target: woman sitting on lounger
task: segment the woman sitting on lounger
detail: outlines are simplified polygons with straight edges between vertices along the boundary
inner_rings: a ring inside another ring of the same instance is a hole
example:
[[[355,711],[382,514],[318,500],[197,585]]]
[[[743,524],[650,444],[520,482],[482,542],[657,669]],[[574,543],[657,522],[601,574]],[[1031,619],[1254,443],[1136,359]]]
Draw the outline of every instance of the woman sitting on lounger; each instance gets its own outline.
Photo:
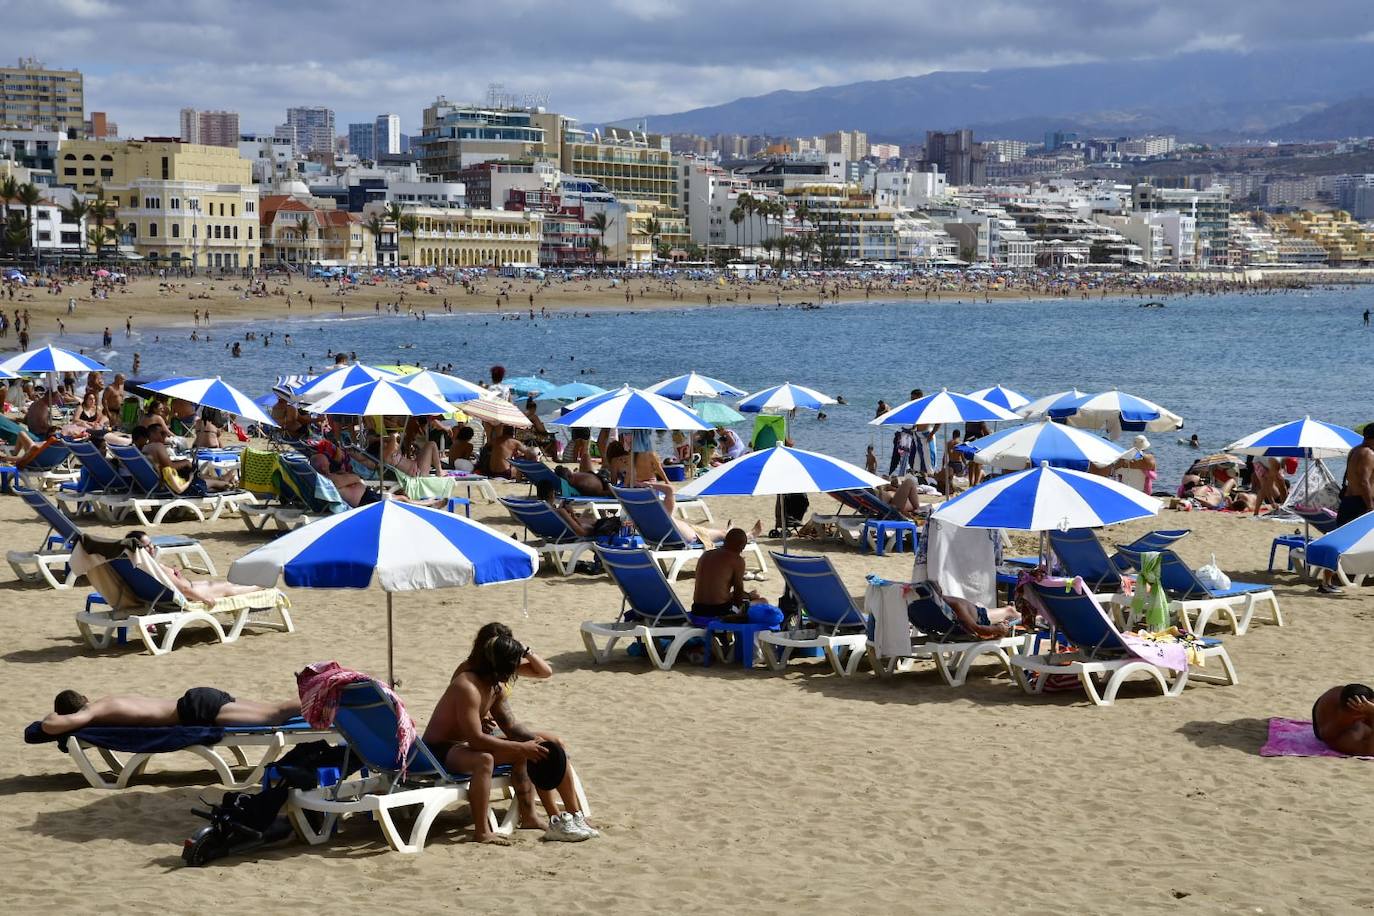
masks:
[[[253,593],[261,590],[256,586],[238,585],[225,581],[189,580],[180,569],[169,566],[158,561],[158,565],[165,577],[186,600],[212,605],[222,598]],[[158,550],[144,531],[134,530],[125,535],[125,543],[137,543],[156,561]]]
[[[393,433],[387,436],[384,457],[384,463],[410,476],[427,476],[442,472],[442,465],[439,450],[435,443],[426,439],[417,440],[414,458],[402,453],[399,434]]]

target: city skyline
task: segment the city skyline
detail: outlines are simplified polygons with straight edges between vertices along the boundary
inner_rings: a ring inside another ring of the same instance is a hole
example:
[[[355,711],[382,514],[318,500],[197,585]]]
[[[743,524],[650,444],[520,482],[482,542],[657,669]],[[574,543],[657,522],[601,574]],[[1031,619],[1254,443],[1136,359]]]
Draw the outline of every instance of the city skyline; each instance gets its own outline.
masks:
[[[1374,14],[1357,0],[1321,0],[1298,7],[1272,0],[1244,5],[1222,2],[1097,4],[1012,0],[953,8],[922,0],[894,12],[890,5],[862,0],[842,6],[767,2],[744,8],[716,1],[610,0],[594,10],[532,0],[478,10],[471,3],[440,9],[404,1],[383,19],[355,0],[337,0],[326,13],[254,2],[225,6],[160,0],[59,0],[39,6],[0,0],[0,12],[8,26],[0,37],[0,60],[34,55],[53,67],[78,68],[86,75],[86,109],[109,111],[129,136],[178,134],[178,112],[186,107],[240,111],[242,130],[269,134],[289,107],[321,105],[334,109],[339,130],[388,110],[400,113],[403,133],[417,129],[421,109],[437,95],[480,103],[492,82],[518,97],[541,97],[553,109],[592,123],[683,110],[767,92],[917,75],[937,70],[974,70],[1080,62],[1121,57],[1163,57],[1190,50],[1275,48],[1354,37],[1374,43]],[[454,55],[454,34],[463,34],[464,54]],[[365,28],[337,28],[339,22],[367,23]],[[313,34],[328,41],[303,42]]]

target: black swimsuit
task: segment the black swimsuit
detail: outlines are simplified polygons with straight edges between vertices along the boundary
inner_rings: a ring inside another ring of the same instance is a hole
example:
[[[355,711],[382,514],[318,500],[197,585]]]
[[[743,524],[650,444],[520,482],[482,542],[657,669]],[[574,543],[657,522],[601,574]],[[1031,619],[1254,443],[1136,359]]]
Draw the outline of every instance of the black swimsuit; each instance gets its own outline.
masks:
[[[189,689],[177,702],[176,707],[178,721],[184,726],[214,726],[221,710],[226,704],[234,702],[234,697],[224,691],[209,687],[197,687]]]
[[[1325,743],[1325,740],[1322,736],[1319,730],[1317,720],[1317,715],[1320,698],[1314,702],[1312,710],[1312,727],[1314,735],[1317,739]]]

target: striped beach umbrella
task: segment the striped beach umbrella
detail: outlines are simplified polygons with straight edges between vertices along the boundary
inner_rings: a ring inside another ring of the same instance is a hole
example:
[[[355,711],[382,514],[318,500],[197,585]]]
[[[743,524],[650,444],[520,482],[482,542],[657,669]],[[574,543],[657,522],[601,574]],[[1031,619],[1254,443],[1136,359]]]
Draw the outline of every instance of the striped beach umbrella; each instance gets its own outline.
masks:
[[[749,395],[737,403],[738,410],[745,413],[757,413],[767,410],[786,410],[801,409],[819,410],[825,405],[837,403],[834,398],[809,388],[787,382],[783,384],[762,390]]]
[[[528,580],[538,568],[537,552],[500,532],[459,515],[388,499],[315,521],[249,553],[233,563],[227,576],[231,582],[270,588],[280,579],[289,587],[332,589],[362,589],[375,581],[387,594],[388,676],[394,685],[392,592]]]
[[[1069,404],[1052,407],[1048,412],[1050,419],[1064,419],[1071,425],[1083,428],[1098,428],[1143,430],[1158,432],[1175,430],[1184,426],[1182,418],[1155,403],[1130,394],[1114,390],[1089,395]]]
[[[488,393],[486,389],[459,377],[429,370],[416,371],[394,380],[399,384],[421,392],[435,399],[455,403],[482,397]]]
[[[330,414],[350,416],[428,416],[445,415],[455,411],[453,405],[387,378],[379,378],[341,390],[312,402],[308,409],[311,414]]]
[[[306,403],[311,403],[324,397],[367,382],[379,379],[398,379],[395,374],[385,370],[359,363],[336,368],[317,376],[294,389],[295,396]]]
[[[969,393],[969,397],[984,401],[1012,411],[1016,411],[1030,403],[1029,399],[1019,392],[1000,385],[990,387]]]
[[[710,428],[695,412],[675,401],[624,385],[621,389],[587,399],[571,406],[568,412],[557,419],[556,423],[571,427],[617,428],[624,430],[683,430],[698,431]]]
[[[517,407],[509,401],[502,398],[492,397],[485,397],[463,402],[458,408],[466,415],[487,423],[499,425],[507,425],[518,428],[528,428],[533,426],[532,421]]]
[[[142,384],[143,389],[172,398],[215,409],[264,425],[277,426],[276,422],[252,399],[237,389],[218,378],[175,377]]]
[[[1104,438],[1089,432],[1060,424],[1046,421],[1006,429],[966,443],[977,463],[1008,470],[1017,470],[1047,462],[1052,467],[1088,470],[1089,465],[1108,465],[1121,456],[1122,449]]]
[[[33,374],[100,371],[109,371],[108,367],[98,361],[78,353],[49,345],[27,351],[7,358],[0,362],[0,370],[15,374]]]
[[[530,376],[523,376],[504,380],[503,384],[514,394],[527,396],[532,394],[538,396],[555,387],[554,383],[542,378]]]
[[[1111,479],[1086,473],[1042,466],[994,478],[951,499],[935,511],[931,517],[964,527],[1032,531],[1044,531],[1104,526],[1138,518],[1156,515],[1163,506],[1159,500]]]
[[[1016,414],[1005,408],[965,395],[942,389],[940,392],[907,402],[869,421],[870,425],[881,426],[885,425],[906,426],[973,422],[1006,421],[1019,419]]]
[[[1328,570],[1344,572],[1347,577],[1374,576],[1374,511],[1363,515],[1308,543],[1305,557],[1306,565]]]
[[[1360,434],[1348,428],[1304,417],[1303,419],[1271,426],[1236,441],[1226,447],[1227,452],[1268,457],[1330,458],[1345,455],[1363,440]]]
[[[1019,408],[1015,408],[1015,412],[1025,419],[1030,420],[1041,420],[1049,418],[1051,410],[1062,409],[1077,403],[1089,395],[1075,388],[1038,398]]]
[[[718,379],[700,375],[694,371],[686,374],[660,381],[644,390],[675,400],[682,400],[689,397],[700,397],[711,398],[724,396],[729,397],[742,397],[747,393]]]

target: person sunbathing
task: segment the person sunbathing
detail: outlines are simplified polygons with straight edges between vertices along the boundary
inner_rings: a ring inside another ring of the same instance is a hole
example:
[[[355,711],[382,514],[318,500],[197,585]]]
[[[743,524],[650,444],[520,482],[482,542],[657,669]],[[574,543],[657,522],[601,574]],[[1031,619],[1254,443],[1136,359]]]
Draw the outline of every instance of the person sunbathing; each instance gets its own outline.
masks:
[[[898,481],[888,486],[879,488],[877,492],[880,497],[904,516],[913,520],[917,519],[920,515],[921,506],[919,496],[919,480],[913,475],[907,474]]]
[[[594,512],[577,513],[568,508],[561,500],[552,483],[547,480],[539,480],[535,487],[537,497],[549,505],[558,516],[563,519],[568,526],[576,535],[586,537],[592,534],[597,518]]]
[[[381,497],[373,490],[369,488],[364,480],[358,474],[343,469],[342,465],[333,463],[326,454],[318,452],[310,457],[309,462],[314,469],[332,482],[342,498],[350,507],[355,508],[380,501]]]
[[[168,487],[178,494],[199,495],[207,492],[231,489],[234,483],[229,478],[207,478],[196,475],[196,462],[189,458],[178,459],[173,457],[167,444],[172,437],[166,425],[155,425],[146,428],[147,445],[142,446],[141,451],[153,464]],[[139,427],[134,432],[135,441],[139,439]]]
[[[1314,735],[1331,749],[1350,755],[1374,756],[1374,688],[1362,684],[1353,683],[1328,689],[1315,701],[1312,712],[1312,724]]]
[[[469,798],[475,842],[509,846],[509,840],[489,832],[488,813],[493,767],[510,764],[514,784],[528,780],[545,793],[557,790],[571,818],[560,817],[548,826],[545,836],[549,840],[575,841],[593,838],[591,832],[577,824],[577,815],[581,813],[561,745],[540,738],[514,720],[506,697],[528,655],[528,649],[509,635],[497,635],[475,644],[441,697],[423,734],[424,742],[449,771],[470,774]],[[522,825],[538,826],[531,810],[521,810]]]
[[[671,485],[657,482],[644,482],[643,486],[655,492],[663,503],[664,508],[683,539],[689,544],[699,541],[704,544],[713,545],[723,541],[728,533],[726,529],[713,528],[705,525],[695,525],[675,516],[675,492]],[[755,539],[763,534],[762,520],[757,520],[746,536],[750,539]]]
[[[410,476],[428,476],[442,473],[442,465],[439,450],[435,443],[426,439],[418,441],[414,458],[402,453],[399,435],[393,433],[387,437],[384,463]]]
[[[193,687],[176,700],[132,695],[112,695],[90,700],[76,690],[66,689],[55,695],[54,710],[42,720],[41,727],[46,734],[62,735],[90,726],[231,726],[280,724],[301,713],[299,699],[274,702],[237,699],[225,691],[210,687]]]
[[[691,613],[698,617],[731,619],[746,610],[750,603],[759,598],[758,592],[744,590],[745,563],[742,553],[748,542],[748,535],[741,528],[733,528],[726,532],[723,545],[705,552],[696,565]]]
[[[1012,635],[1014,625],[1020,621],[1020,615],[1012,605],[990,609],[961,597],[944,595],[935,582],[931,581],[929,585],[934,592],[954,614],[956,619],[965,630],[981,638],[998,639]]]
[[[566,466],[560,465],[554,469],[554,474],[564,481],[583,496],[601,496],[608,497],[612,495],[607,479],[597,473],[584,470],[570,470]]]
[[[165,576],[187,600],[213,605],[221,598],[247,594],[260,591],[257,586],[238,585],[225,581],[195,580],[188,579],[180,569],[166,565],[157,560],[157,548],[146,533],[140,530],[134,530],[127,533],[123,540],[125,544],[136,544],[145,550],[155,560]]]

